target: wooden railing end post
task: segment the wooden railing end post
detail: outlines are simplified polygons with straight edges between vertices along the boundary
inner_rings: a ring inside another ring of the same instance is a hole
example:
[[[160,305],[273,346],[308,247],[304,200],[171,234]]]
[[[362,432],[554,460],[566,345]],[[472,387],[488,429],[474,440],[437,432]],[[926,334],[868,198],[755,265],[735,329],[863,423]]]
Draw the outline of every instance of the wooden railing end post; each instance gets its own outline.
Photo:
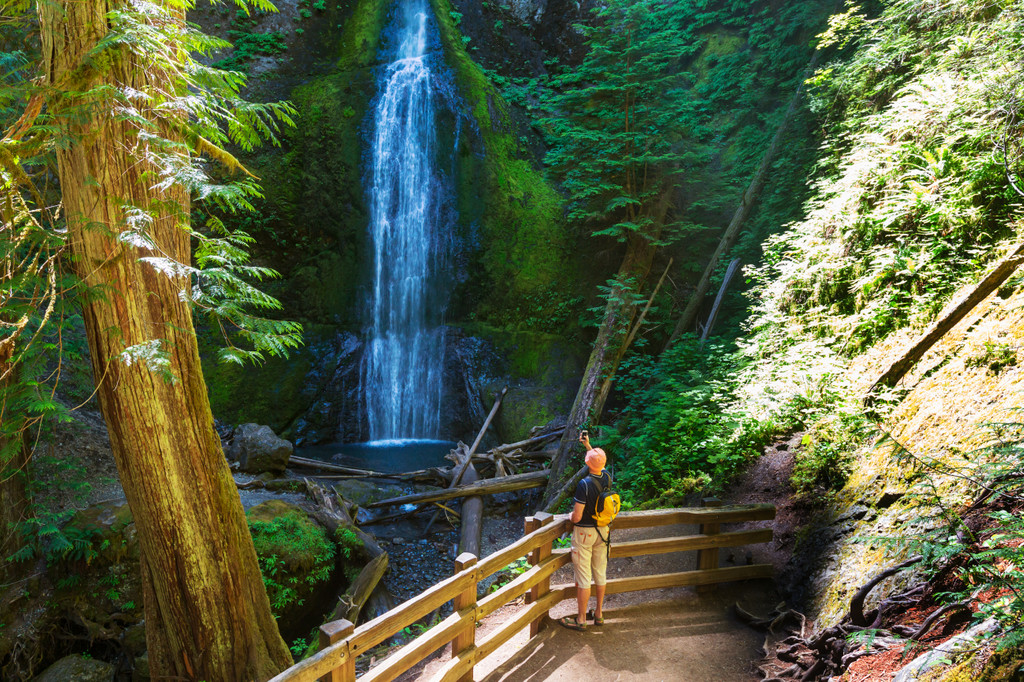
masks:
[[[326,623],[319,627],[319,649],[322,650],[352,635],[355,628],[354,624],[347,620],[343,619]],[[356,682],[355,658],[349,655],[341,665],[319,679],[319,682]]]
[[[719,565],[719,550],[716,548],[700,550],[698,554],[698,563],[697,568],[700,570],[710,570],[717,569]],[[707,523],[700,526],[700,532],[705,535],[716,535],[720,533],[721,523]],[[721,507],[722,503],[720,499],[715,497],[702,498],[702,506],[706,508],[712,508]],[[715,590],[715,585],[701,585],[696,587],[697,593],[705,593]]]

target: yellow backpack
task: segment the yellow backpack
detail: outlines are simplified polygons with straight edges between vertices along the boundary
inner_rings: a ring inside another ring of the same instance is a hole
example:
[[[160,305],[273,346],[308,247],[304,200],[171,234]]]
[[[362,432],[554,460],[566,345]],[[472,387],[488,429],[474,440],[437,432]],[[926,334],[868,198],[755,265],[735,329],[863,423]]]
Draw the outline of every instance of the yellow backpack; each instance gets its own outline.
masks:
[[[598,497],[595,506],[594,519],[597,526],[602,527],[608,526],[614,519],[619,512],[621,504],[620,495],[610,490],[611,474],[609,474],[609,484],[606,488],[601,479],[593,481],[598,489]]]

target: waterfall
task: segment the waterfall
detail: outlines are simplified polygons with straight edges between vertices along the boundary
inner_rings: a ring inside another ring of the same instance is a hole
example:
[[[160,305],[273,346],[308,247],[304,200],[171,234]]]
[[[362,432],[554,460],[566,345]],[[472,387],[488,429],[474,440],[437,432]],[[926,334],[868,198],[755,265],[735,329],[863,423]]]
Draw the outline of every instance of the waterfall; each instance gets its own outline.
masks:
[[[443,316],[446,298],[437,282],[445,261],[445,236],[440,233],[441,184],[436,167],[435,104],[437,77],[430,68],[428,49],[430,30],[429,11],[426,0],[408,0],[397,10],[394,56],[381,75],[373,112],[369,165],[370,245],[373,261],[365,336],[367,341],[362,370],[363,392],[371,441],[427,439],[439,436],[444,341]]]

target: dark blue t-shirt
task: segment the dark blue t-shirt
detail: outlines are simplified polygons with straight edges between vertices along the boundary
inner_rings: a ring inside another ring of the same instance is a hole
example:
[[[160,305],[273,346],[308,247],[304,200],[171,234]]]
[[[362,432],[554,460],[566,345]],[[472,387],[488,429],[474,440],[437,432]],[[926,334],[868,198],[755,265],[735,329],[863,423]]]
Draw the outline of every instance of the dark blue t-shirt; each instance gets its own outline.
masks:
[[[597,527],[594,518],[596,504],[601,492],[610,488],[612,483],[612,475],[606,470],[602,470],[600,477],[589,473],[583,478],[577,486],[574,497],[575,502],[584,504],[583,514],[580,521],[574,525],[581,527]]]

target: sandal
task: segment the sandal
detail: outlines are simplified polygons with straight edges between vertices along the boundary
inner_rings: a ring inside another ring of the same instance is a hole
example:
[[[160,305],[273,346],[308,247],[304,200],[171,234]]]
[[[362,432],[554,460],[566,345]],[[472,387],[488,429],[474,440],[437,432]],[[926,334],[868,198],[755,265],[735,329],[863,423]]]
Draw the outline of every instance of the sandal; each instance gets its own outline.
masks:
[[[604,617],[596,617],[593,610],[587,611],[586,617],[592,620],[596,626],[600,626],[604,624]]]
[[[578,622],[577,617],[573,615],[565,616],[558,620],[561,625],[569,629],[579,631],[585,631],[586,625]]]

